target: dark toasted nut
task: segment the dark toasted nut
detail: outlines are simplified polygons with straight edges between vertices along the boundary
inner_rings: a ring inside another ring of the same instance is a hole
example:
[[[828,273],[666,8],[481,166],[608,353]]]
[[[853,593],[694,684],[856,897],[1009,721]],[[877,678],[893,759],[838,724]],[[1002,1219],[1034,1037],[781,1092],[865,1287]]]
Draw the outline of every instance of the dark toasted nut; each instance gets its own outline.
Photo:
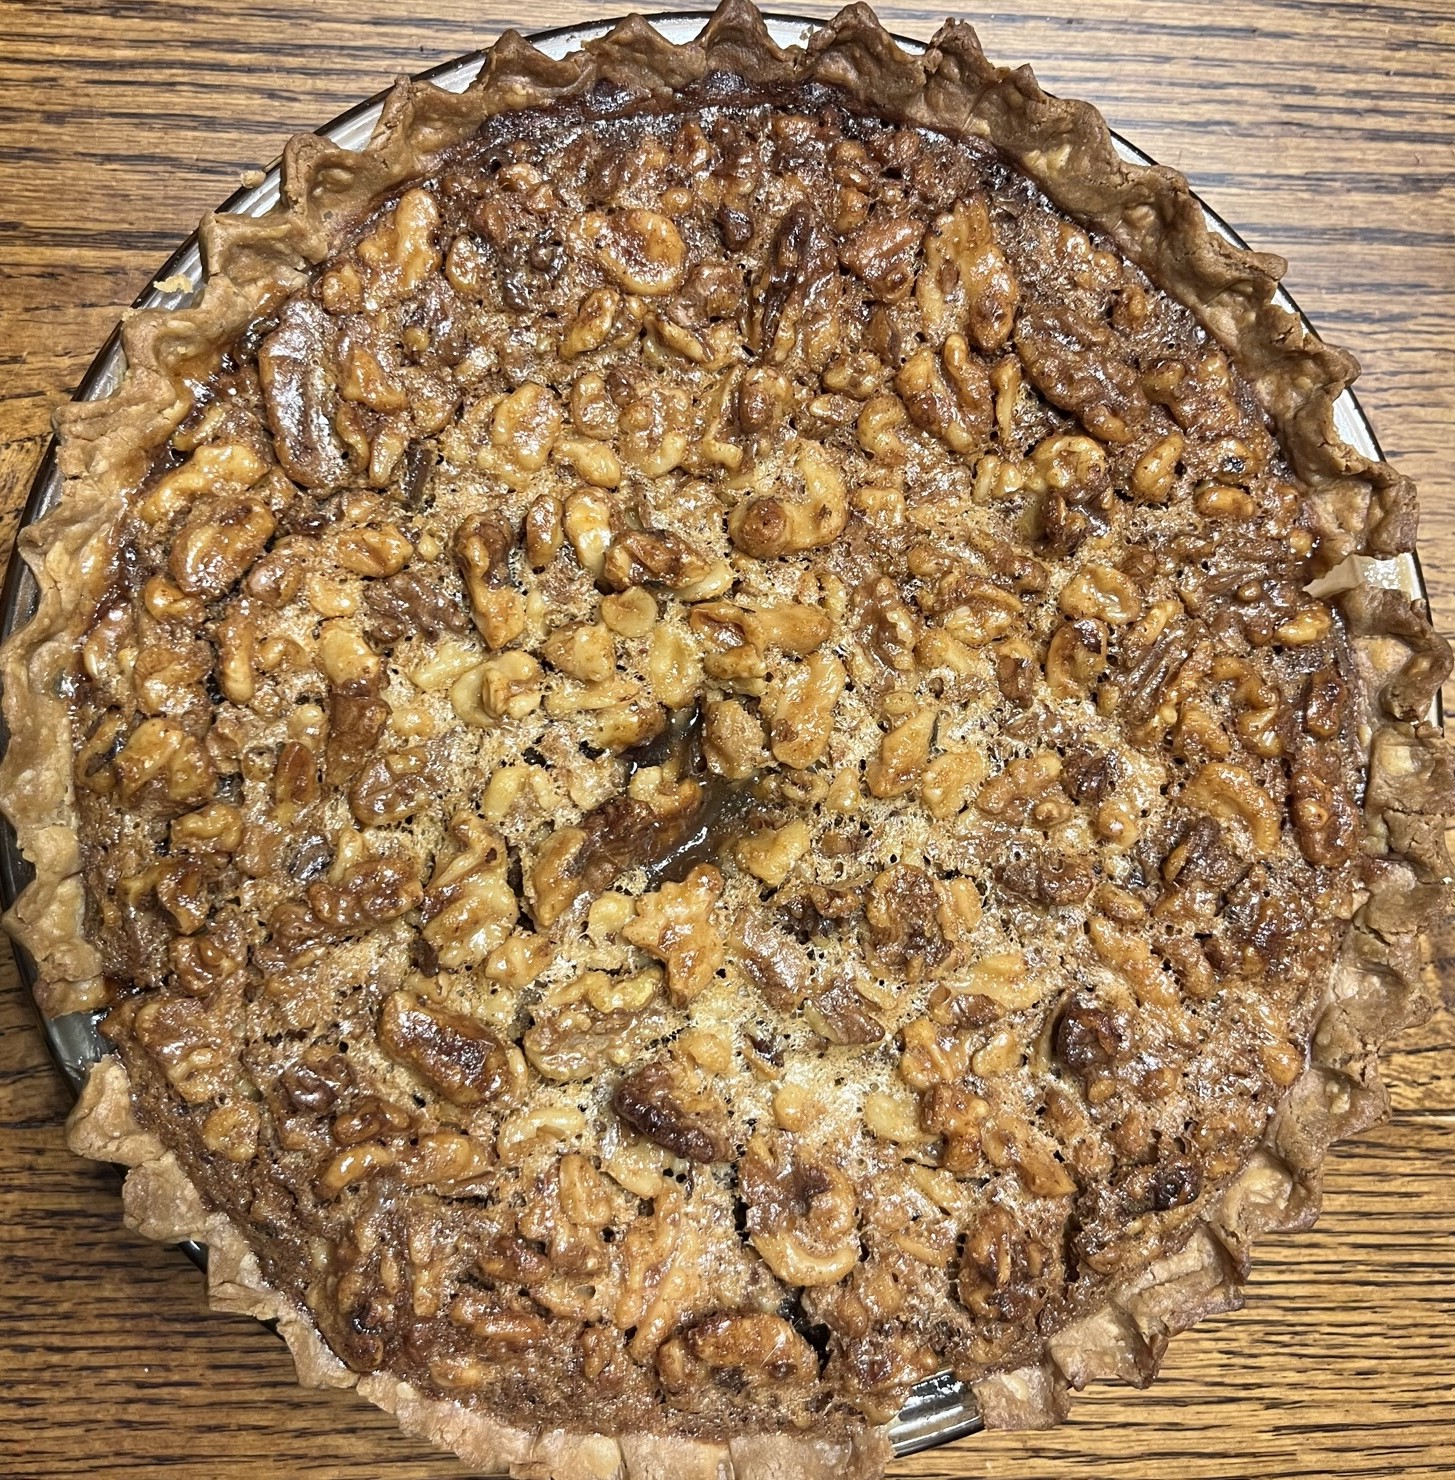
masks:
[[[785,213],[774,235],[767,262],[751,292],[756,306],[750,323],[749,342],[771,366],[784,363],[797,342],[805,307],[820,282],[836,272],[838,261],[831,233],[811,203],[800,198]]]
[[[729,517],[728,531],[737,549],[758,559],[772,559],[832,544],[842,534],[848,519],[848,505],[843,478],[837,466],[813,443],[804,443],[797,462],[806,489],[801,499],[789,499],[770,494],[753,496],[739,504]]]
[[[804,1009],[805,1018],[815,1031],[832,1043],[843,1045],[866,1045],[879,1042],[886,1036],[884,1026],[874,1014],[873,1005],[857,988],[847,973],[834,978],[827,986],[807,998]]]
[[[910,216],[875,215],[840,247],[840,256],[845,265],[866,283],[875,297],[889,303],[898,302],[907,296],[914,284],[916,259],[924,232],[924,225]]]
[[[773,430],[791,407],[793,391],[791,383],[781,371],[767,366],[754,366],[746,370],[738,384],[735,400],[734,418],[743,432],[756,436]]]
[[[1082,903],[1089,897],[1095,880],[1092,865],[1088,858],[1051,849],[1037,849],[1026,857],[997,866],[996,879],[1011,892],[1041,905],[1056,906]]]
[[[1318,867],[1331,868],[1348,862],[1356,853],[1362,833],[1360,809],[1341,778],[1336,757],[1308,744],[1301,750],[1293,770],[1290,788],[1290,806],[1300,849],[1307,860]]]
[[[289,1107],[294,1110],[321,1115],[330,1110],[353,1082],[349,1061],[343,1055],[326,1053],[316,1044],[304,1050],[303,1061],[285,1068],[280,1077],[280,1085]]]
[[[332,345],[332,327],[323,308],[305,296],[291,299],[280,316],[278,328],[264,340],[258,351],[259,374],[278,459],[290,478],[308,488],[329,488],[343,481],[349,467],[332,422],[338,395],[323,368]]]
[[[953,334],[948,337],[938,359],[927,345],[914,352],[895,375],[895,387],[915,424],[939,438],[954,451],[966,456],[980,453],[988,442],[993,416],[993,397],[985,364],[971,351],[962,335]]]
[[[727,1161],[731,1152],[727,1111],[721,1100],[705,1088],[701,1080],[684,1065],[668,1056],[655,1060],[625,1078],[617,1088],[612,1103],[617,1115],[652,1142],[687,1160],[708,1163]]]
[[[280,751],[273,781],[274,807],[286,816],[314,801],[319,794],[319,784],[317,760],[311,748],[298,742],[291,741],[285,743]]]
[[[179,859],[160,867],[154,887],[157,900],[167,912],[177,930],[184,936],[194,934],[207,922],[211,901],[206,876],[199,866]]]
[[[707,574],[711,563],[688,541],[674,532],[665,530],[625,530],[614,535],[606,552],[601,580],[607,591],[620,592],[635,586],[654,584],[675,588],[689,585]]]
[[[508,1101],[523,1087],[524,1066],[518,1053],[482,1024],[405,992],[396,992],[386,999],[379,1016],[379,1043],[392,1058],[416,1072],[451,1103],[467,1106]]]
[[[1064,1010],[1057,1023],[1054,1040],[1056,1054],[1060,1061],[1076,1073],[1103,1067],[1114,1062],[1122,1047],[1122,1035],[1115,1019],[1109,1012],[1075,998]]]
[[[927,1000],[928,1015],[932,1021],[942,1026],[968,1028],[981,1028],[996,1022],[1004,1015],[1006,1010],[1002,1004],[982,994],[957,988],[948,983],[936,986]]]
[[[813,964],[804,948],[790,936],[770,925],[758,911],[751,911],[741,920],[735,933],[732,960],[754,984],[770,1004],[781,1011],[792,1011],[806,994],[812,979]]]
[[[408,1129],[411,1124],[411,1116],[405,1109],[371,1092],[351,1099],[347,1109],[336,1115],[330,1126],[331,1137],[340,1145],[355,1145],[366,1141],[379,1140]]]
[[[940,1164],[947,1170],[957,1174],[973,1173],[983,1165],[983,1154],[981,1128],[989,1113],[988,1102],[961,1085],[934,1083],[921,1093],[920,1123],[924,1131],[942,1138]]]
[[[370,582],[364,593],[364,601],[374,619],[369,629],[370,638],[385,649],[412,635],[435,637],[444,632],[459,634],[469,629],[470,620],[460,607],[458,600],[445,593],[437,581],[423,571],[406,569],[384,579]]]
[[[1312,734],[1323,739],[1330,739],[1339,733],[1347,706],[1347,686],[1336,668],[1329,665],[1310,675],[1306,687],[1304,701],[1305,725]]]
[[[413,863],[391,858],[372,858],[355,865],[337,882],[320,881],[308,887],[303,900],[287,900],[274,909],[268,921],[271,937],[289,960],[323,942],[341,939],[397,918],[420,904],[424,892]]]
[[[1203,1180],[1201,1168],[1193,1160],[1175,1159],[1151,1165],[1135,1166],[1123,1169],[1115,1177],[1114,1185],[1123,1216],[1136,1217],[1148,1213],[1164,1213],[1193,1204],[1201,1194]]]
[[[162,994],[149,996],[136,1010],[130,1025],[136,1040],[156,1063],[162,1074],[185,1104],[198,1105],[225,1098],[236,1083],[239,1068],[223,1042],[219,1041],[216,1022],[208,1004],[196,998]]]
[[[191,996],[205,997],[242,968],[247,958],[247,948],[233,931],[224,926],[215,926],[211,930],[198,934],[177,937],[170,944],[168,953],[171,966],[179,985]]]
[[[1009,338],[1019,297],[1017,280],[996,240],[986,199],[979,194],[958,202],[951,213],[936,220],[925,244],[926,262],[915,291],[929,325],[939,328],[956,316],[952,296],[958,288],[966,327],[977,348],[987,353],[999,350]]]
[[[346,784],[355,777],[373,752],[384,731],[390,712],[388,704],[374,694],[351,694],[332,688],[329,697],[329,731],[326,746],[325,774],[331,786]]]
[[[1129,442],[1147,415],[1147,401],[1136,370],[1121,357],[1109,329],[1067,304],[1024,308],[1017,321],[1014,341],[1029,380],[1053,404],[1077,417],[1089,433],[1098,440],[1119,443]]]

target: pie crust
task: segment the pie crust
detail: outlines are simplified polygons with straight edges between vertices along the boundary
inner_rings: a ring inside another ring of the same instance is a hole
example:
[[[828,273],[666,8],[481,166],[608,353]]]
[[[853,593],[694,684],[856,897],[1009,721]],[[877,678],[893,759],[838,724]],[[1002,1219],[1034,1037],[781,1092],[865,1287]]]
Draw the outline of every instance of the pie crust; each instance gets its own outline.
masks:
[[[1050,1333],[1031,1363],[983,1372],[971,1386],[988,1427],[1044,1427],[1064,1418],[1068,1393],[1099,1377],[1150,1382],[1169,1338],[1208,1314],[1237,1307],[1254,1239],[1264,1231],[1307,1228],[1317,1214],[1322,1161],[1329,1143],[1368,1127],[1388,1110],[1376,1063],[1379,1044],[1427,1010],[1420,989],[1422,931],[1449,902],[1451,870],[1443,829],[1455,806],[1450,760],[1429,713],[1452,659],[1415,604],[1367,578],[1371,563],[1413,550],[1417,524],[1413,486],[1385,463],[1367,461],[1337,436],[1333,405],[1358,368],[1273,302],[1281,260],[1237,249],[1212,233],[1181,175],[1120,160],[1101,117],[1088,105],[1047,97],[1029,72],[991,67],[967,24],[948,22],[921,57],[904,54],[863,5],[844,10],[802,49],[780,50],[745,0],[726,0],[698,41],[674,46],[637,18],[557,62],[510,32],[492,47],[478,81],[460,96],[406,80],[391,93],[372,143],[354,154],[311,134],[292,139],[284,156],[282,206],[265,218],[208,217],[200,232],[209,275],[196,308],[134,313],[122,329],[129,375],[109,399],[68,404],[57,415],[64,492],[56,510],[21,533],[20,548],[41,590],[37,615],[0,653],[10,743],[0,774],[0,799],[36,876],[5,921],[38,966],[37,997],[47,1014],[97,1009],[111,1001],[86,897],[71,731],[79,641],[115,576],[116,531],[130,498],[190,408],[189,368],[305,286],[379,198],[432,171],[443,154],[498,114],[570,104],[607,113],[656,104],[725,73],[766,95],[818,83],[838,90],[850,111],[990,144],[1061,211],[1104,238],[1193,316],[1251,387],[1312,510],[1319,576],[1313,591],[1343,612],[1364,762],[1363,833],[1349,920],[1325,925],[1342,944],[1326,987],[1307,1017],[1305,1055],[1242,1170],[1165,1240],[1164,1253],[1104,1289],[1095,1306]],[[77,1153],[130,1166],[124,1192],[127,1223],[152,1238],[206,1243],[211,1304],[277,1322],[308,1385],[351,1387],[480,1470],[535,1478],[880,1475],[890,1452],[882,1429],[867,1421],[837,1425],[826,1437],[782,1427],[714,1436],[688,1430],[603,1435],[530,1428],[419,1388],[384,1370],[361,1376],[337,1358],[297,1300],[268,1285],[256,1252],[234,1223],[206,1204],[175,1153],[138,1119],[127,1069],[110,1057],[94,1069],[69,1126]]]

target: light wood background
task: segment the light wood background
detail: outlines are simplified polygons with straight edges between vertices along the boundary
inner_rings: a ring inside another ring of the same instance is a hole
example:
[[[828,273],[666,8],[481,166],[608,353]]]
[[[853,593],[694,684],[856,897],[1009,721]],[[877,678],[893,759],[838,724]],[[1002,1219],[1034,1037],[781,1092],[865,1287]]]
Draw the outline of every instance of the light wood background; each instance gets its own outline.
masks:
[[[996,60],[1031,61],[1050,90],[1095,100],[1115,126],[1161,161],[1185,170],[1208,201],[1257,246],[1290,258],[1289,287],[1327,338],[1355,349],[1366,369],[1359,392],[1389,454],[1424,487],[1424,560],[1439,625],[1455,629],[1455,105],[1455,7],[1450,0],[1151,0],[1030,0],[1013,10],[967,11]],[[67,396],[119,314],[205,209],[231,193],[242,170],[271,162],[288,132],[315,127],[392,79],[477,47],[508,25],[535,29],[612,12],[579,0],[429,0],[0,0],[0,539],[5,547],[57,403]],[[1274,1480],[1278,1477],[1451,1477],[1455,1463],[1455,942],[1436,942],[1436,1016],[1398,1041],[1388,1059],[1393,1121],[1335,1154],[1318,1231],[1265,1246],[1242,1313],[1212,1321],[1174,1343],[1161,1379],[1147,1395],[1104,1387],[1079,1400],[1072,1424],[1049,1436],[979,1437],[896,1465],[896,1477],[1014,1477],[1019,1480]],[[298,1391],[281,1343],[253,1323],[205,1312],[200,1277],[180,1255],[122,1231],[115,1175],[69,1157],[61,1137],[66,1098],[47,1061],[7,955],[0,984],[0,1473],[16,1477],[170,1475],[191,1480],[288,1475],[450,1480],[462,1467],[405,1438],[356,1396]],[[880,13],[901,32],[929,35],[941,10],[885,4]]]

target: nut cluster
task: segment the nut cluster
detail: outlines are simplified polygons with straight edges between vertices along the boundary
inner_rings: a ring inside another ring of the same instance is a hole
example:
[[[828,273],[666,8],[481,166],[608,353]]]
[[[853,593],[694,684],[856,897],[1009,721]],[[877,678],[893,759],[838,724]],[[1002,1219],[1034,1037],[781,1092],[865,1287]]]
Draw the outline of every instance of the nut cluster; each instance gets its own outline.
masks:
[[[1314,541],[1304,504],[1246,384],[1182,309],[978,146],[843,114],[826,94],[585,127],[505,119],[363,222],[352,244],[203,376],[164,462],[138,491],[115,582],[85,637],[74,711],[87,873],[115,995],[107,1027],[200,1187],[254,1236],[271,1278],[300,1294],[346,1362],[541,1422],[614,1427],[664,1402],[689,1430],[889,1418],[914,1382],[945,1364],[970,1377],[1019,1361],[1114,1278],[1168,1244],[1241,1163],[1302,1063],[1301,989],[1330,964],[1313,922],[1349,914],[1359,829],[1347,658],[1338,618],[1306,590]]]

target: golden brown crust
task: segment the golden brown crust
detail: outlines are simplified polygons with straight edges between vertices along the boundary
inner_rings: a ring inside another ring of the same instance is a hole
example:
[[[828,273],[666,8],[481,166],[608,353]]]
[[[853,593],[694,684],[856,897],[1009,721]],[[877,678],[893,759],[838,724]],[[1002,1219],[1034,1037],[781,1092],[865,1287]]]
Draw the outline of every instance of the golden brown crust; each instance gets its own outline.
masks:
[[[98,1005],[97,955],[85,939],[74,804],[64,680],[74,664],[75,625],[110,579],[113,528],[124,498],[187,410],[173,372],[180,363],[232,337],[264,308],[299,286],[371,200],[415,174],[492,113],[584,95],[599,83],[657,95],[727,69],[762,84],[822,80],[890,117],[989,140],[1068,213],[1106,233],[1153,281],[1191,308],[1252,384],[1318,509],[1330,590],[1351,581],[1341,599],[1361,672],[1369,749],[1363,899],[1311,1035],[1308,1064],[1271,1123],[1262,1148],[1186,1242],[1054,1340],[1047,1364],[984,1378],[974,1390],[986,1422],[1003,1428],[1043,1425],[1063,1416],[1066,1390],[1103,1375],[1148,1382],[1169,1337],[1208,1313],[1236,1306],[1252,1242],[1263,1230],[1306,1226],[1317,1212],[1321,1160],[1330,1142],[1373,1123],[1386,1109],[1375,1058],[1380,1042],[1419,1014],[1419,937],[1447,895],[1451,870],[1438,820],[1455,810],[1449,758],[1425,716],[1450,664],[1449,652],[1408,600],[1359,581],[1358,560],[1411,550],[1415,531],[1413,489],[1384,463],[1369,463],[1337,437],[1332,406],[1358,368],[1347,354],[1325,346],[1273,302],[1281,261],[1236,249],[1208,231],[1200,206],[1175,171],[1122,163],[1098,114],[1088,105],[1047,98],[1029,72],[993,69],[964,23],[948,23],[922,58],[901,53],[865,7],[853,6],[816,34],[804,53],[776,48],[751,6],[727,0],[700,41],[675,48],[637,19],[559,63],[510,34],[493,48],[479,82],[460,97],[412,82],[395,89],[369,150],[353,155],[309,134],[291,142],[284,158],[284,208],[261,221],[211,217],[202,230],[210,277],[196,309],[135,314],[123,333],[130,375],[115,397],[66,407],[57,418],[65,489],[59,508],[20,537],[42,593],[36,618],[0,652],[11,741],[0,776],[0,796],[37,874],[6,922],[39,966],[41,1004],[51,1014]],[[365,1395],[483,1469],[506,1467],[519,1476],[871,1474],[882,1461],[882,1440],[856,1455],[806,1439],[760,1435],[728,1445],[522,1433],[377,1375],[358,1383]],[[279,1320],[306,1380],[353,1383],[299,1311],[266,1287],[239,1233],[203,1205],[171,1154],[131,1119],[125,1071],[109,1060],[96,1070],[72,1122],[76,1150],[129,1164],[127,1220],[154,1238],[198,1237],[210,1244],[213,1303]]]

